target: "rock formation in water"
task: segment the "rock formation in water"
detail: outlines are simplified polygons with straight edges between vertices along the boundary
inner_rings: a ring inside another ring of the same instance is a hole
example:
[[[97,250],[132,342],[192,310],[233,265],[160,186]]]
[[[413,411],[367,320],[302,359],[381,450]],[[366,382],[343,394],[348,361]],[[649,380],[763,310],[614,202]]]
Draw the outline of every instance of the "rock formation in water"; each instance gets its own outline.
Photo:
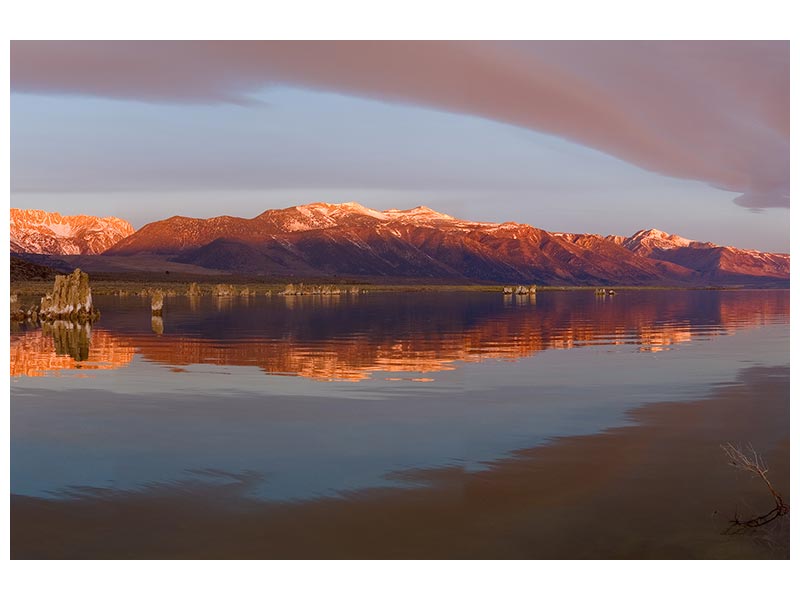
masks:
[[[49,321],[61,319],[82,322],[93,321],[99,317],[99,313],[93,306],[91,289],[89,285],[89,275],[76,268],[72,274],[56,276],[52,293],[45,295],[41,300],[39,314],[40,320]]]
[[[291,296],[296,295],[341,295],[343,292],[339,287],[332,285],[307,285],[300,283],[296,285],[292,284],[288,284],[282,292],[279,292],[279,295]],[[344,292],[355,294],[361,293],[360,287],[352,286],[349,290]]]
[[[157,289],[152,292],[151,297],[151,307],[152,315],[156,316],[160,316],[162,314],[164,299],[164,294],[162,290]]]
[[[215,296],[232,296],[236,294],[235,286],[224,284],[218,284],[213,287],[212,294]]]
[[[537,288],[535,285],[529,286],[519,285],[515,287],[513,286],[504,286],[501,292],[505,295],[535,295],[537,292]]]
[[[189,284],[186,295],[190,297],[200,296],[201,294],[200,286],[195,281]]]
[[[32,321],[37,322],[39,318],[39,307],[35,305],[24,306],[20,304],[19,299],[17,294],[11,294],[10,299],[10,319],[12,323],[17,322]]]

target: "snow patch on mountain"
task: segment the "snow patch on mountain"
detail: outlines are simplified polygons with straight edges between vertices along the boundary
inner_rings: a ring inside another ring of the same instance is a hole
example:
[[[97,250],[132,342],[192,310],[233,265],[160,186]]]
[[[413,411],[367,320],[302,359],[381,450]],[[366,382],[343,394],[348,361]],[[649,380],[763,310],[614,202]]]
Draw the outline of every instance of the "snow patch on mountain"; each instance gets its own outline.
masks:
[[[632,236],[624,240],[621,245],[638,254],[643,255],[650,253],[653,249],[659,249],[663,250],[689,246],[696,243],[692,240],[674,234],[670,234],[656,229],[645,229],[637,232]]]
[[[55,212],[31,209],[16,209],[12,208],[10,212],[10,252],[61,255],[88,254],[99,254],[134,232],[134,228],[127,221],[114,217],[100,217],[84,215],[68,216]]]

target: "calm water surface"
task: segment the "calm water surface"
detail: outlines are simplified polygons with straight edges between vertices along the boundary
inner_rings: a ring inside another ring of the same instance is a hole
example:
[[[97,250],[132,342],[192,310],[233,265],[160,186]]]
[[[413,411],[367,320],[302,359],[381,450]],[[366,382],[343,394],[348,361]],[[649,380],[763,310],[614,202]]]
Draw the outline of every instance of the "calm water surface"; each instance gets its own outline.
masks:
[[[693,400],[709,394],[717,385],[735,380],[743,369],[789,365],[789,295],[787,291],[625,291],[614,297],[596,297],[590,292],[545,292],[532,299],[481,293],[374,294],[334,297],[167,298],[163,319],[150,319],[148,298],[99,296],[95,301],[103,316],[93,327],[11,328],[11,485],[13,494],[53,499],[101,490],[141,490],[153,485],[227,480],[247,474],[253,482],[245,492],[255,498],[288,501],[344,496],[358,489],[425,485],[400,475],[410,470],[454,467],[475,472],[519,449],[532,448],[568,436],[592,434],[630,422],[628,410],[651,403]]]

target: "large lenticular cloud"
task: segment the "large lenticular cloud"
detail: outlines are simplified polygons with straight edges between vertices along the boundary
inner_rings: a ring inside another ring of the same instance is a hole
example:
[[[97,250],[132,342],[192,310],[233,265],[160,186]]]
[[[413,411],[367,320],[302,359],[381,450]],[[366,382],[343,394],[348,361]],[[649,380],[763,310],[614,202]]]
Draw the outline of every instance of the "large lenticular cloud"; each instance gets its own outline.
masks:
[[[753,208],[789,206],[789,55],[787,42],[145,42],[22,42],[11,43],[11,89],[21,92],[82,94],[154,102],[206,103],[215,102],[252,103],[251,94],[270,84],[290,84],[419,105],[479,116],[565,137],[665,175],[702,181],[740,194],[735,202]]]

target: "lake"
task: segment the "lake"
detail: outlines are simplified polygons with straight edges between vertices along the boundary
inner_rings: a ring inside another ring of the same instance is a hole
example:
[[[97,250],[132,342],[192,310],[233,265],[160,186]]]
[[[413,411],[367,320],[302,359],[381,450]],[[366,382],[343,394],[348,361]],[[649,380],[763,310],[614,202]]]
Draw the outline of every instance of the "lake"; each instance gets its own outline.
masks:
[[[11,326],[11,437],[12,557],[24,558],[788,558],[788,529],[779,522],[737,535],[724,533],[734,515],[771,508],[765,486],[727,465],[720,443],[750,444],[769,461],[771,481],[788,497],[789,401],[789,291],[621,291],[614,296],[596,296],[590,291],[542,291],[531,297],[478,292],[375,293],[337,296],[167,297],[162,318],[151,318],[148,297],[96,296],[102,318],[93,325]]]

